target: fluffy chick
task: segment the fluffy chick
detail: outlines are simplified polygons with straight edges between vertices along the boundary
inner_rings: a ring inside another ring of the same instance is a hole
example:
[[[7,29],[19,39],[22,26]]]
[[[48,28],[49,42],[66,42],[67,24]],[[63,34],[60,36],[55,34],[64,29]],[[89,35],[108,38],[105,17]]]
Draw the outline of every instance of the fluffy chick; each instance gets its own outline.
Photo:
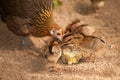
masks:
[[[95,32],[95,28],[87,24],[83,23],[80,23],[82,22],[78,19],[73,20],[70,24],[67,25],[66,30],[66,34],[69,33],[76,34],[80,33],[78,34],[82,34],[88,36],[94,35],[92,34]]]
[[[67,62],[69,64],[78,63],[79,59],[81,59],[85,61],[86,60],[95,62],[93,61],[95,61],[95,57],[94,53],[99,50],[102,49],[105,42],[101,39],[97,37],[92,36],[88,36],[81,34],[77,33],[75,34],[66,34],[68,35],[64,36],[63,41],[63,47],[65,46],[67,47],[63,48],[62,60],[65,62]]]
[[[49,48],[49,53],[47,55],[47,59],[50,63],[50,67],[55,68],[56,66],[56,64],[60,57],[61,57],[62,51],[60,44],[56,41],[54,41],[50,43]]]

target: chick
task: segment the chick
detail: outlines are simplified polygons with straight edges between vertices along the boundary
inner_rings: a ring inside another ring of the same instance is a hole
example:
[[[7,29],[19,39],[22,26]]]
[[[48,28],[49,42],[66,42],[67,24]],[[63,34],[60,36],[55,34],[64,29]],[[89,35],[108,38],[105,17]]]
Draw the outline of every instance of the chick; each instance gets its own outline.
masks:
[[[97,37],[93,36],[93,34],[95,30],[95,29],[87,24],[83,23],[84,24],[79,23],[82,22],[78,19],[73,20],[70,24],[67,25],[65,33],[66,33],[64,37],[63,38],[63,44],[65,44],[66,48],[65,49],[63,48],[62,60],[65,62],[69,63],[67,64],[79,63],[77,62],[81,59],[83,60],[87,60],[89,59],[93,61],[94,63],[95,58],[94,54],[95,52],[103,47],[104,41],[101,39]],[[72,47],[75,47],[71,49],[70,50],[70,46],[66,46],[67,45],[71,45],[72,43]],[[74,52],[77,51],[77,53]],[[74,53],[74,57],[73,55]]]
[[[50,43],[49,48],[49,53],[46,55],[47,59],[50,63],[50,67],[55,68],[56,68],[56,64],[59,59],[60,58],[62,53],[62,49],[59,43],[60,42],[54,41]]]
[[[96,12],[97,12],[97,10],[104,6],[104,0],[91,0],[92,5]]]
[[[72,44],[77,45],[81,43],[83,41],[84,37],[83,35],[78,33],[79,34],[67,34],[64,36],[62,42],[63,40],[63,45],[64,43],[67,44]]]
[[[74,19],[76,20],[70,21],[72,22],[68,24],[65,29],[65,33],[67,34],[68,32],[68,34],[72,32],[73,32],[73,31],[75,27],[73,26],[77,26],[75,25],[81,21],[78,19]]]
[[[83,41],[78,45],[80,45],[80,49],[83,51],[82,56],[83,54],[82,60],[86,61],[90,61],[94,62],[96,58],[95,53],[102,49],[104,46],[105,42],[100,38],[93,36],[84,36],[84,37]]]
[[[87,24],[83,23],[80,23],[82,22],[78,19],[76,19],[74,20],[69,24],[67,25],[65,33],[68,34],[66,33],[78,34],[76,33],[82,34],[88,36],[94,35],[92,34],[95,32],[95,28]]]
[[[81,47],[87,50],[92,50],[96,51],[102,48],[103,48],[103,46],[105,42],[105,41],[100,38],[93,36],[84,36],[84,38],[82,42],[80,44]]]

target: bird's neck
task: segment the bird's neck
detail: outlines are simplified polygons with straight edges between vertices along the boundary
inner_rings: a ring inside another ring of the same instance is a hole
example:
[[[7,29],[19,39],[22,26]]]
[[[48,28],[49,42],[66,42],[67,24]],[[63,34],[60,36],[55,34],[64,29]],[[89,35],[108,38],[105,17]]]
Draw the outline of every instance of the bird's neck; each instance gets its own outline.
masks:
[[[46,23],[42,24],[35,23],[33,28],[32,28],[30,32],[31,32],[31,35],[38,37],[50,36],[50,32],[53,28],[55,30],[60,29],[60,28],[55,22],[52,17],[50,21],[49,19]]]

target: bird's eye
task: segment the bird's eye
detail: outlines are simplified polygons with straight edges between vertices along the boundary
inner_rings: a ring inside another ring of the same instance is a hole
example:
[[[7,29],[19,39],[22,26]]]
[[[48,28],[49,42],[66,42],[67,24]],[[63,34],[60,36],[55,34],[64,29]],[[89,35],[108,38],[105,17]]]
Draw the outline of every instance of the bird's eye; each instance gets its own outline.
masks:
[[[60,33],[57,33],[57,35],[60,35]]]

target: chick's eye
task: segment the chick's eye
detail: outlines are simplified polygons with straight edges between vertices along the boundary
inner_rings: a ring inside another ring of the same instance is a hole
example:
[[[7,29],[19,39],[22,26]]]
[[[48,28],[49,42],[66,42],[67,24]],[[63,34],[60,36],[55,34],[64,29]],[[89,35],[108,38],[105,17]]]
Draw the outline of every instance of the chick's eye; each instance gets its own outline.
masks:
[[[60,35],[60,33],[57,33],[57,35]]]

